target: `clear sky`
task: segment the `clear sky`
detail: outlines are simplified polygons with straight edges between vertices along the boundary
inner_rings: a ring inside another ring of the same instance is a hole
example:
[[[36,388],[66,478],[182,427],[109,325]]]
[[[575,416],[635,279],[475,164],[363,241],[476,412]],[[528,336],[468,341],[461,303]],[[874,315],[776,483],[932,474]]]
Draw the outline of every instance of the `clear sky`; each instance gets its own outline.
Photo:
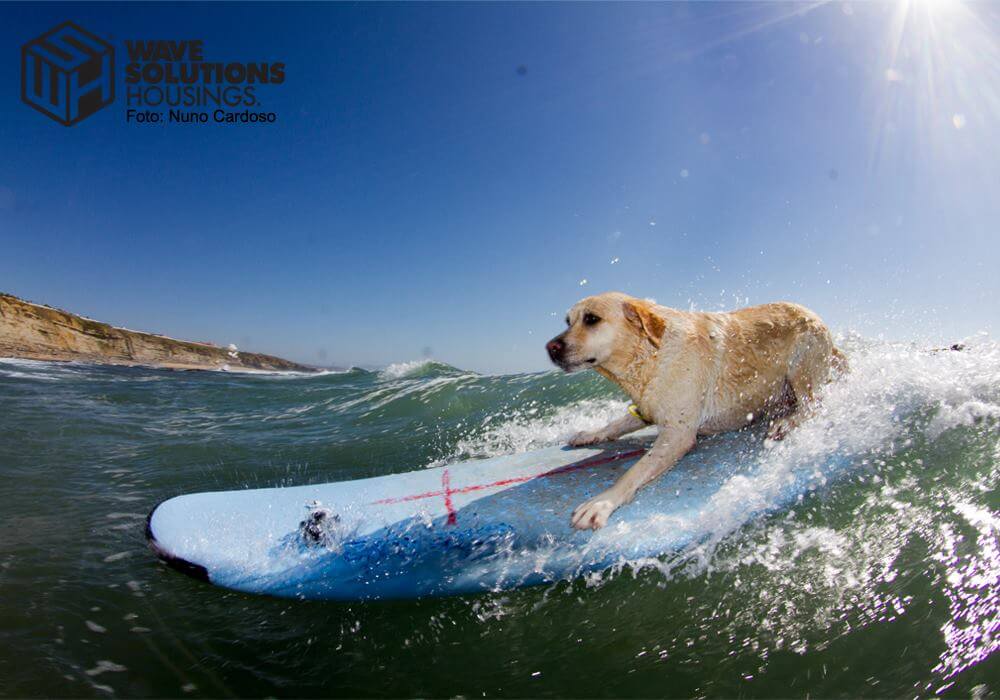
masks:
[[[996,335],[1000,314],[1000,4],[915,0],[889,3],[439,4],[0,5],[0,257],[0,290],[128,327],[268,352],[311,363],[376,365],[419,358],[427,347],[440,360],[479,371],[521,371],[547,367],[542,343],[561,329],[564,311],[582,295],[615,288],[677,307],[712,310],[787,298],[811,306],[836,330],[893,338],[949,341],[984,330]],[[260,91],[262,107],[279,115],[271,126],[127,124],[123,99],[68,129],[20,102],[20,45],[68,19],[116,45],[119,83],[124,76],[125,39],[202,39],[206,61],[283,61],[287,80]]]

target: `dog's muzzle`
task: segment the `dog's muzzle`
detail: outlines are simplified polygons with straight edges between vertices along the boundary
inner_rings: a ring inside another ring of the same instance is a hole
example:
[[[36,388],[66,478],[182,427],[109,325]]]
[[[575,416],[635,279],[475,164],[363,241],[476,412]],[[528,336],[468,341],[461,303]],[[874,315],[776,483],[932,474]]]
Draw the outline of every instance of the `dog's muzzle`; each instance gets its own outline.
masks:
[[[546,345],[546,349],[552,362],[560,366],[563,366],[566,349],[565,343],[560,335],[549,341]]]

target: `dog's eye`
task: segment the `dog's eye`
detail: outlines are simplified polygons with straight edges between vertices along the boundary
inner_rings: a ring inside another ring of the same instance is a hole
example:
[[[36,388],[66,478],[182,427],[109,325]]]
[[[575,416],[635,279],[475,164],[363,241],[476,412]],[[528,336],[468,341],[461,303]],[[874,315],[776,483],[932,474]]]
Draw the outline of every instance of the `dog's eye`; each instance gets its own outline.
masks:
[[[585,325],[591,326],[597,324],[601,319],[597,316],[591,313],[586,313],[583,317],[583,321]]]
[[[571,323],[569,316],[567,315],[565,319],[566,325],[570,327]]]

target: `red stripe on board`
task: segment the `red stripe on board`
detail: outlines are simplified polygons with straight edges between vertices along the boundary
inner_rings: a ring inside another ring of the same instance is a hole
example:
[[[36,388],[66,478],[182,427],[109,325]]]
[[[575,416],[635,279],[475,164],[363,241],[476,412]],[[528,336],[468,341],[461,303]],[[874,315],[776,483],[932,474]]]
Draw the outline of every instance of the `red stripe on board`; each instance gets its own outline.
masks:
[[[535,476],[514,477],[485,484],[479,484],[467,486],[457,489],[452,489],[450,485],[450,475],[449,470],[445,469],[442,475],[442,483],[443,489],[405,496],[388,498],[375,501],[370,505],[393,504],[443,496],[448,514],[448,524],[456,524],[457,516],[452,501],[452,494],[464,494],[476,491],[527,482],[535,479],[561,475],[587,468],[624,460],[639,456],[645,453],[645,449],[638,449],[586,462],[564,466]]]
[[[445,469],[442,474],[442,484],[444,491],[444,501],[448,516],[446,524],[453,525],[457,524],[457,516],[453,504],[451,496],[452,492],[450,485],[450,479],[449,470]]]

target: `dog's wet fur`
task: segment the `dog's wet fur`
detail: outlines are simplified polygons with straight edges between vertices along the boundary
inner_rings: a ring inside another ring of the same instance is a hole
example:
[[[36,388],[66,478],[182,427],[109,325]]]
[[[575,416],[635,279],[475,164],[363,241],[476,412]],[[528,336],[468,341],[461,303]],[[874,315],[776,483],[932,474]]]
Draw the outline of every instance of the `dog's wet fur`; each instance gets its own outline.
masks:
[[[659,426],[659,435],[648,453],[623,475],[613,487],[576,508],[570,520],[574,527],[593,530],[604,526],[615,509],[631,500],[640,488],[671,468],[695,443],[697,436],[737,429],[757,420],[768,420],[768,439],[780,439],[810,412],[817,389],[831,378],[832,372],[847,370],[846,357],[834,346],[829,331],[816,314],[802,306],[782,301],[723,313],[682,312],[615,291],[582,299],[567,313],[567,328],[545,345],[551,360],[567,373],[590,368],[618,384],[629,395],[644,420]],[[630,413],[599,430],[573,435],[570,445],[586,445],[612,440],[645,426],[645,421]]]

